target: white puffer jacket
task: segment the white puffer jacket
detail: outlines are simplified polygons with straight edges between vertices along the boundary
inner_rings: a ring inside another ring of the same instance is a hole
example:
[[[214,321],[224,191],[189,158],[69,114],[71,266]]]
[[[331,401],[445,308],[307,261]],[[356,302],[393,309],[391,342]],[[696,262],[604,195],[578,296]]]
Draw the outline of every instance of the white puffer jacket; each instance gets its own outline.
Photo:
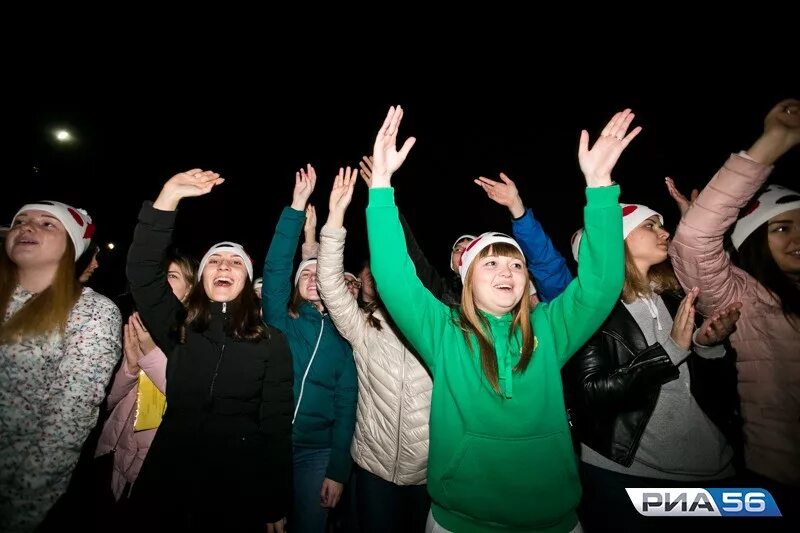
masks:
[[[381,331],[369,325],[366,314],[347,290],[343,273],[343,255],[346,233],[346,229],[331,229],[325,226],[321,229],[317,273],[317,280],[321,296],[338,330],[352,344],[358,375],[358,398],[356,427],[351,449],[352,456],[356,463],[369,472],[397,485],[417,485],[426,483],[429,440],[429,421],[432,386],[432,380],[426,368],[402,342],[388,324],[380,310],[373,315],[381,320]]]

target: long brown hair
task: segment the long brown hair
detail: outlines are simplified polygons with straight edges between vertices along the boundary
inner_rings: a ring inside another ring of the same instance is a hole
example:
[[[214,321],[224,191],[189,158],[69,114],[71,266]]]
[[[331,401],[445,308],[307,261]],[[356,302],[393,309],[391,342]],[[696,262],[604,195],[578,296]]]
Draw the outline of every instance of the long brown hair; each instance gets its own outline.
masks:
[[[300,291],[297,284],[295,284],[292,293],[288,306],[288,313],[293,320],[299,318],[299,310],[301,306],[306,300],[301,296]]]
[[[492,244],[479,252],[468,271],[462,291],[459,321],[464,338],[470,350],[474,353],[471,337],[477,339],[481,364],[484,374],[496,393],[500,393],[498,364],[496,351],[487,319],[481,315],[476,307],[472,293],[473,285],[473,273],[479,260],[489,255],[503,256],[525,261],[524,257],[517,248],[510,244],[501,242]],[[529,292],[529,281],[526,271],[525,288],[522,298],[512,310],[513,320],[508,333],[509,339],[513,337],[516,331],[520,330],[522,337],[522,347],[519,361],[514,368],[514,372],[521,373],[525,371],[531,360],[534,347],[534,337],[530,319]]]
[[[24,339],[55,333],[63,334],[71,311],[81,294],[82,288],[75,274],[75,249],[70,238],[65,232],[66,246],[57,268],[53,281],[45,290],[31,298],[23,307],[6,322],[3,322],[13,293],[18,283],[18,267],[8,256],[4,249],[0,255],[0,344],[10,344],[19,342]]]
[[[230,302],[230,308],[231,318],[228,324],[226,333],[237,340],[256,341],[268,337],[268,331],[259,314],[260,304],[254,293],[252,281],[247,277],[242,290],[236,298]],[[182,343],[186,343],[186,327],[201,332],[207,330],[211,320],[210,301],[202,282],[202,273],[198,273],[199,279],[192,289],[186,301],[186,318],[179,330],[179,336]]]
[[[779,301],[784,315],[794,329],[800,330],[800,289],[780,268],[776,262],[769,247],[768,236],[768,222],[765,222],[743,241],[738,250],[732,254],[732,258],[736,264],[751,275]]]
[[[637,268],[626,241],[624,241],[624,255],[625,275],[622,293],[622,300],[626,303],[630,303],[636,300],[639,294],[646,295],[652,293],[661,294],[665,292],[680,292],[680,285],[675,275],[669,257],[664,261],[649,268],[647,275],[643,276]]]

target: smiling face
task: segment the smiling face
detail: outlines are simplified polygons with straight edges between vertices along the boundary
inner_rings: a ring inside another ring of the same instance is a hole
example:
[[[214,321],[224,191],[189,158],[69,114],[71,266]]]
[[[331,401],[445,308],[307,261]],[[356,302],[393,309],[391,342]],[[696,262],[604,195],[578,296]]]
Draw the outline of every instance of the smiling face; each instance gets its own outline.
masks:
[[[67,247],[68,235],[63,225],[57,218],[45,211],[37,210],[27,210],[19,214],[15,219],[5,241],[6,252],[11,260],[20,268],[39,268],[48,266],[57,267]]]
[[[668,256],[669,232],[664,229],[658,217],[654,215],[646,219],[629,233],[625,241],[632,259],[640,272],[646,274],[649,268],[666,260]]]
[[[778,215],[770,219],[767,223],[767,239],[769,249],[777,265],[781,271],[793,278],[800,276],[800,209],[795,209]]]
[[[245,284],[248,274],[244,261],[240,255],[229,252],[219,252],[210,256],[202,273],[202,281],[205,292],[212,301],[219,302],[228,302],[234,300],[241,292]]]
[[[501,316],[512,311],[526,293],[528,286],[528,277],[523,257],[514,246],[503,243],[499,243],[488,247],[480,252],[470,266],[465,285],[465,290],[470,290],[476,307],[481,310],[496,316]]]
[[[321,300],[317,288],[317,281],[316,279],[317,263],[311,263],[302,270],[297,283],[298,290],[302,298],[307,301],[314,303],[320,302]]]

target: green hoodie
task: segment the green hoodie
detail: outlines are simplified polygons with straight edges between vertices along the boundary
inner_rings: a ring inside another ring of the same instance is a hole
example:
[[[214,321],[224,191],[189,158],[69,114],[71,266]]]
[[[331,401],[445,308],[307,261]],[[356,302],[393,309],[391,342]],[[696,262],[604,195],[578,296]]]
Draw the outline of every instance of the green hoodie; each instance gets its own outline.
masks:
[[[495,342],[502,394],[496,393],[483,375],[475,339],[467,346],[455,314],[422,286],[409,259],[391,188],[371,189],[367,217],[372,271],[382,300],[398,326],[430,368],[434,383],[430,421],[430,442],[428,484],[434,517],[442,527],[455,532],[538,531],[570,531],[577,523],[576,509],[581,491],[564,405],[560,370],[567,360],[590,338],[611,311],[621,292],[624,274],[621,208],[618,203],[619,186],[586,189],[585,232],[581,243],[579,273],[562,294],[548,303],[540,303],[530,315],[536,344],[530,364],[524,373],[512,372],[520,356],[521,335],[518,330],[509,338],[512,314],[497,318],[484,314]]]

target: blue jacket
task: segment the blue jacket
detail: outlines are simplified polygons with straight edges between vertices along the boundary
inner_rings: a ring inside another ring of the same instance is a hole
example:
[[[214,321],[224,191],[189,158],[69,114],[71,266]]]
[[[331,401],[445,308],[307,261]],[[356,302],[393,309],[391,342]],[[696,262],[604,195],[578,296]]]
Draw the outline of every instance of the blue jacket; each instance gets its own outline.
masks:
[[[573,278],[564,258],[553,246],[551,241],[540,224],[534,217],[531,209],[527,208],[522,216],[513,220],[512,225],[513,235],[521,247],[526,258],[529,270],[537,287],[539,299],[544,302],[549,302],[562,293]]]

